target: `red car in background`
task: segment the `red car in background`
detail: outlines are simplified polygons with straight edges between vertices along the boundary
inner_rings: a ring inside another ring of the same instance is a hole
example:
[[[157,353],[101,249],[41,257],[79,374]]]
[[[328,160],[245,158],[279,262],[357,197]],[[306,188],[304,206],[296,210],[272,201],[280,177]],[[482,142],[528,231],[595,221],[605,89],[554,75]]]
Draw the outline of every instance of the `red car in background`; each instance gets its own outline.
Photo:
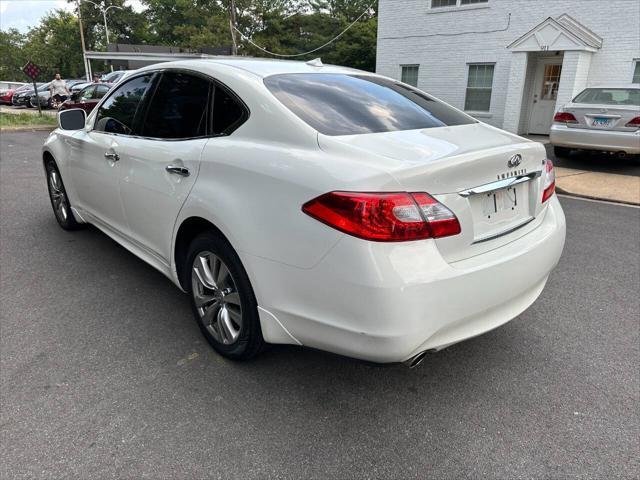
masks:
[[[112,86],[108,84],[98,83],[95,83],[88,85],[78,92],[72,94],[72,97],[63,102],[59,109],[60,111],[69,109],[80,108],[84,110],[88,113],[91,112],[96,105],[104,96]]]
[[[11,104],[11,100],[13,96],[15,89],[9,89],[5,90],[1,90],[0,93],[0,104]]]
[[[5,84],[0,90],[0,104],[4,104],[11,105],[12,103],[12,98],[14,94],[28,89],[30,88],[30,84],[26,84],[18,86],[8,86]]]

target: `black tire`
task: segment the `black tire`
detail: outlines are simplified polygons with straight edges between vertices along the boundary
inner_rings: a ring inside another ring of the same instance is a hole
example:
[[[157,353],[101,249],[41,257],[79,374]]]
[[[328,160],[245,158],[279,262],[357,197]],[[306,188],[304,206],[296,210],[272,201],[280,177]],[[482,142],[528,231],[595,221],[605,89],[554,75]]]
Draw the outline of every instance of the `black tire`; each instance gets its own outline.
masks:
[[[238,256],[230,244],[214,231],[208,231],[197,236],[191,243],[189,247],[184,268],[182,281],[190,296],[190,301],[194,317],[203,334],[212,347],[221,355],[232,360],[248,360],[254,357],[264,349],[265,345],[260,325],[256,299],[247,274]],[[210,330],[216,331],[213,325],[206,325],[196,304],[194,292],[194,281],[193,276],[194,264],[199,257],[206,253],[211,253],[218,257],[229,270],[234,287],[239,296],[241,307],[241,322],[237,339],[229,344],[219,341]]]
[[[44,165],[47,173],[47,185],[49,193],[49,197],[56,220],[63,229],[68,230],[76,230],[84,227],[84,225],[77,222],[71,210],[71,208],[61,175],[54,160],[49,158]],[[56,174],[59,182],[57,188],[53,186],[56,182],[52,177],[52,173]],[[58,199],[64,207],[64,211],[56,205]]]
[[[554,154],[555,156],[560,158],[569,156],[569,155],[571,151],[569,148],[563,147],[554,146]]]

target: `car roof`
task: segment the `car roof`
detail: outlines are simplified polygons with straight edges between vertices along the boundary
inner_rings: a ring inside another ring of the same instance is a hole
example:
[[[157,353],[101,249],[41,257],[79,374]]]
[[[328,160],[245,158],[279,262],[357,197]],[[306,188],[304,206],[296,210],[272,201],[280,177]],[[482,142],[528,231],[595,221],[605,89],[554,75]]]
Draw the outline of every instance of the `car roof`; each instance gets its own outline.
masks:
[[[243,70],[261,77],[265,77],[278,74],[293,73],[355,73],[364,74],[365,72],[351,68],[332,65],[314,64],[307,62],[288,60],[281,60],[246,57],[240,57],[220,56],[220,57],[192,60],[186,60],[171,62],[152,66],[154,67],[177,68],[182,67],[199,70],[205,70],[216,65],[223,65]],[[139,70],[142,71],[148,69],[148,66]]]
[[[585,90],[590,89],[598,88],[599,89],[640,89],[640,84],[595,84],[597,85],[592,85],[585,88]]]

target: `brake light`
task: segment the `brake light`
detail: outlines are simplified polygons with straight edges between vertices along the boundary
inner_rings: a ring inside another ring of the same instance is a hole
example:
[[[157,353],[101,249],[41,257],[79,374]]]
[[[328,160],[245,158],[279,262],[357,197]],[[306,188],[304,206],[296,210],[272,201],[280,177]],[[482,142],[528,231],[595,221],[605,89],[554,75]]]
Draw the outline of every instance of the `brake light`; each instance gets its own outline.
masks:
[[[626,125],[626,127],[629,127],[634,128],[632,127],[640,128],[640,116],[634,118],[629,122]]]
[[[555,190],[555,170],[553,164],[551,160],[547,159],[545,163],[546,169],[546,173],[543,188],[542,204],[546,201],[554,194]]]
[[[450,210],[426,193],[409,193],[405,192],[389,193],[331,192],[320,196],[304,204],[302,208],[303,212],[337,230],[367,240],[382,242],[397,242],[444,237],[460,233],[461,229],[457,218]]]
[[[565,123],[569,124],[578,123],[577,119],[576,118],[572,113],[566,112],[557,112],[554,117],[554,122],[561,123]]]

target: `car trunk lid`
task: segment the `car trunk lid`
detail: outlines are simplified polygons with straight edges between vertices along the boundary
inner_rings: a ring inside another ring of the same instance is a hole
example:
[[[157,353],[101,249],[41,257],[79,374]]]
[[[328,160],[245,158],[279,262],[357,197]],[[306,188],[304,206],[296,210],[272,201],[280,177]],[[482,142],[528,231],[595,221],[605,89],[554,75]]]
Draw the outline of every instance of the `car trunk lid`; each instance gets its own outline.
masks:
[[[562,111],[573,114],[578,123],[567,123],[567,127],[584,129],[617,131],[621,132],[637,130],[637,126],[628,127],[627,124],[640,115],[640,106],[630,106],[593,105],[577,104],[573,103],[566,106]]]
[[[541,179],[544,169],[545,150],[542,145],[483,124],[336,137],[319,135],[319,146],[325,150],[348,155],[369,155],[372,161],[395,177],[404,190],[411,192],[427,192],[454,212],[461,224],[462,234],[435,240],[440,251],[447,261],[454,262],[491,250],[511,241],[535,227],[535,221],[542,211],[541,198]]]

